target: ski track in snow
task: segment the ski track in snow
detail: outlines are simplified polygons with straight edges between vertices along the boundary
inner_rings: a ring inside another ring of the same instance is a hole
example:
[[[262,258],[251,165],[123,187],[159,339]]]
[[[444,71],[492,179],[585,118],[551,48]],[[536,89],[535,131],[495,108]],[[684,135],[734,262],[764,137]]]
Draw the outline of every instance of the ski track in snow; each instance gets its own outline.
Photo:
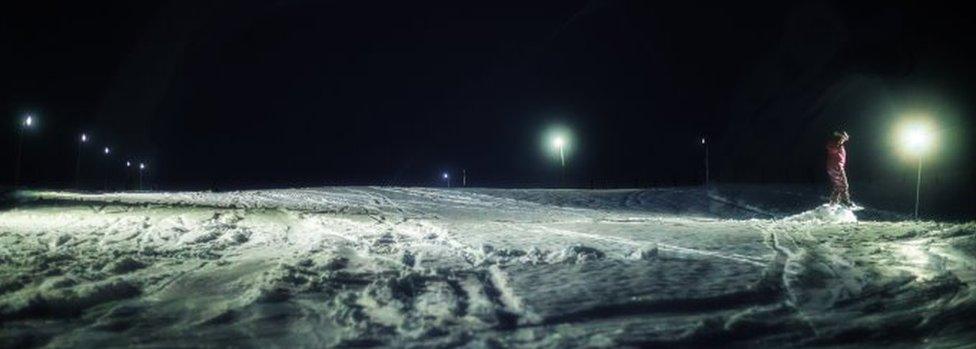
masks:
[[[818,208],[793,215],[743,199],[762,195],[737,188],[721,193],[689,188],[597,191],[340,187],[210,193],[205,192],[84,194],[60,192],[24,192],[21,199],[38,201],[0,213],[0,347],[147,346],[241,346],[318,347],[348,346],[597,347],[658,346],[848,346],[865,339],[875,344],[954,346],[972,342],[976,303],[973,291],[976,239],[974,224],[856,222],[851,214]]]

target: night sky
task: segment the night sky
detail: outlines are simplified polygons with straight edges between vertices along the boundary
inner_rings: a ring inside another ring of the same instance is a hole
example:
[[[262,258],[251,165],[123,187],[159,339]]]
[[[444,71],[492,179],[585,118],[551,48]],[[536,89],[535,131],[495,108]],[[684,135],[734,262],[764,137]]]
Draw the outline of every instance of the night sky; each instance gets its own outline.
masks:
[[[893,122],[910,112],[928,113],[942,126],[939,155],[928,165],[939,184],[961,193],[973,193],[972,145],[975,79],[971,12],[939,3],[918,1],[836,2],[801,1],[739,2],[674,1],[350,2],[286,0],[278,1],[123,1],[7,2],[0,13],[0,108],[5,116],[0,141],[12,165],[19,118],[29,111],[38,117],[38,128],[24,135],[23,178],[34,186],[65,187],[73,183],[78,134],[85,129],[95,140],[84,152],[82,183],[98,183],[106,162],[94,149],[108,144],[115,149],[116,168],[127,158],[149,162],[153,186],[159,189],[227,189],[351,184],[437,185],[440,172],[467,170],[470,186],[558,186],[559,166],[543,148],[541,137],[550,126],[561,125],[573,131],[573,150],[567,157],[566,182],[579,187],[641,187],[699,184],[702,180],[702,135],[710,138],[715,181],[825,183],[823,143],[828,131],[844,128],[851,133],[849,173],[854,182],[902,182],[914,174],[914,166],[894,156],[888,144]],[[13,171],[7,170],[0,179],[10,184]]]

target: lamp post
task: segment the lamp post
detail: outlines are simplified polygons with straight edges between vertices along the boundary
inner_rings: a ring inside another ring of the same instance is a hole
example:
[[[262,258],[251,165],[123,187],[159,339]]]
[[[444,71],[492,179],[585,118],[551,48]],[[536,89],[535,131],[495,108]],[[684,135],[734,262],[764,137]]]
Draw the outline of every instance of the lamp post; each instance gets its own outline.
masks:
[[[442,173],[442,178],[446,183],[447,187],[450,188],[451,186],[450,177],[448,173],[447,172],[443,172],[445,173]]]
[[[555,131],[555,132],[550,141],[551,145],[558,154],[560,162],[560,178],[559,180],[560,186],[565,186],[567,181],[566,180],[566,168],[565,153],[568,141],[567,142],[566,131]]]
[[[561,136],[556,136],[553,140],[553,146],[557,148],[559,155],[561,166],[565,169],[565,153],[564,155],[565,139]]]
[[[109,173],[111,169],[110,162],[107,158],[106,163],[104,167],[103,180],[103,190],[106,191],[108,190],[108,181]],[[110,157],[111,149],[107,146],[103,148],[103,153],[106,158]]]
[[[919,219],[920,192],[920,187],[922,168],[922,155],[920,154],[918,155],[917,168],[916,193],[915,200],[914,212],[914,216],[915,220]]]
[[[701,143],[704,148],[704,166],[705,172],[704,183],[706,188],[708,188],[709,182],[709,149],[708,144],[705,137],[701,137]]]
[[[80,168],[82,160],[83,150],[84,145],[90,140],[86,133],[81,133],[78,146],[77,152],[75,172],[75,187],[80,189]]]
[[[921,182],[923,155],[930,149],[934,136],[929,128],[926,124],[918,123],[905,125],[901,132],[901,138],[903,146],[907,152],[916,158],[917,169],[916,174],[916,187],[914,211],[914,219],[919,220],[920,192],[920,186]]]
[[[139,172],[138,181],[138,187],[140,191],[143,189],[143,173],[146,168],[145,164],[143,163],[139,163],[139,167],[138,168]]]
[[[565,159],[565,155],[564,151],[565,145],[565,139],[561,136],[555,136],[552,141],[554,147],[556,147],[558,151],[561,165],[560,171],[560,184],[561,186],[565,185],[566,180]]]
[[[18,142],[16,156],[14,179],[14,188],[19,187],[20,180],[21,164],[22,152],[23,134],[25,130],[32,127],[33,123],[33,115],[28,114],[23,121],[21,126],[18,130]]]
[[[126,166],[125,167],[122,190],[127,190],[130,188],[129,186],[131,178],[131,170],[132,164],[130,160],[126,160],[124,164]]]
[[[558,185],[560,187],[566,186],[567,182],[566,167],[566,158],[567,152],[571,152],[575,149],[572,145],[573,139],[573,134],[571,130],[563,126],[551,126],[545,133],[541,139],[541,145],[548,156],[558,156],[560,168],[560,172],[559,176]]]

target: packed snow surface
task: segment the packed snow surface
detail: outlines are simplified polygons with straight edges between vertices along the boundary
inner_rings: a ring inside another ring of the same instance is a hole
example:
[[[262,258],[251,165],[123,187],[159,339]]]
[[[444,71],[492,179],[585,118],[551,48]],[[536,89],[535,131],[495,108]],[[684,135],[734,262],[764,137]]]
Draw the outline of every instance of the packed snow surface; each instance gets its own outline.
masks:
[[[206,192],[85,194],[61,192],[21,192],[19,205],[0,212],[0,347],[332,347],[337,346],[472,347],[821,346],[967,347],[976,341],[976,268],[976,223],[859,221],[849,210],[813,205],[794,213],[759,199],[774,188],[706,192],[696,188],[641,190],[533,190],[343,187],[215,193]]]

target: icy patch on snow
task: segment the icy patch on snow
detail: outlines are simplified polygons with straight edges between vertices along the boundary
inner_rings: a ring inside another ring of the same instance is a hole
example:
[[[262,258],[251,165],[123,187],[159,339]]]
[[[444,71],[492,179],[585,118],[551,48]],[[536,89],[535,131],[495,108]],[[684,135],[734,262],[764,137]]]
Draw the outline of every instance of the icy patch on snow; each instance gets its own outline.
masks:
[[[800,222],[812,222],[835,223],[852,223],[857,222],[857,216],[849,209],[839,205],[833,205],[825,204],[812,210],[808,211],[784,218],[785,221]]]

